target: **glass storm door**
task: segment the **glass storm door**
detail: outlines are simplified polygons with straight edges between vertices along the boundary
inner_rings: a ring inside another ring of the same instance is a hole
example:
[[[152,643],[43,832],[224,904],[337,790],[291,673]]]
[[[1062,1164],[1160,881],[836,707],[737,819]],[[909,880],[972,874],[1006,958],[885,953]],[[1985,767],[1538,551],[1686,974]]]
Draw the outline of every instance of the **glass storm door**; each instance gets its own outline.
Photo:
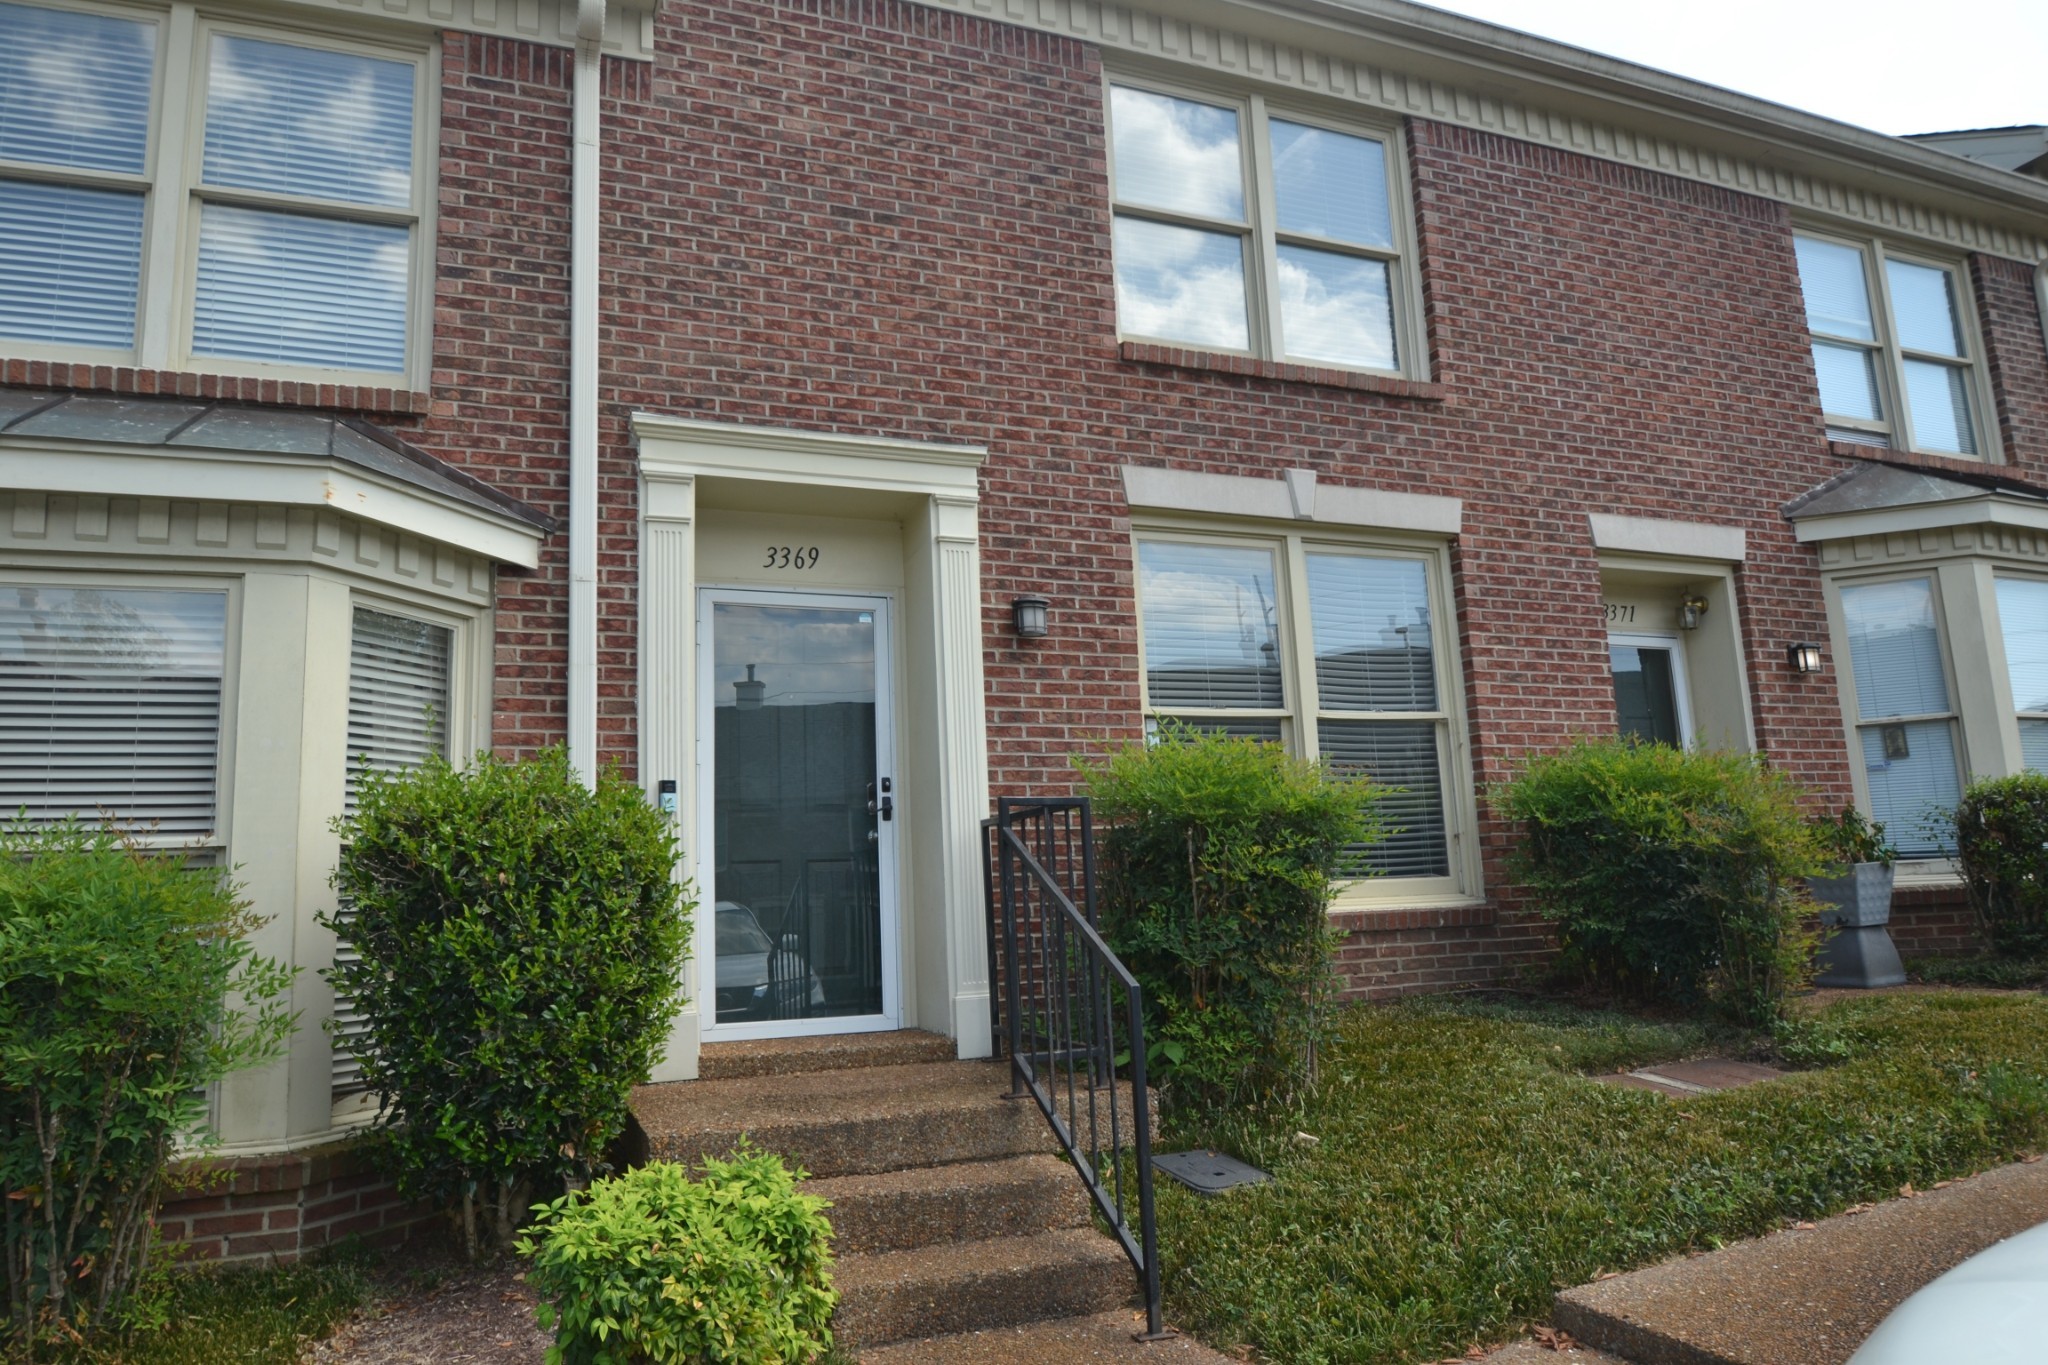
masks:
[[[702,1001],[716,1001],[704,1025],[722,1037],[761,1037],[894,1028],[897,1016],[894,869],[897,794],[893,778],[887,600],[870,597],[706,589],[700,598],[700,831],[699,888],[703,901],[697,939]]]
[[[1691,727],[1682,647],[1677,636],[1610,634],[1610,656],[1619,730],[1623,736],[1682,748],[1690,745]]]

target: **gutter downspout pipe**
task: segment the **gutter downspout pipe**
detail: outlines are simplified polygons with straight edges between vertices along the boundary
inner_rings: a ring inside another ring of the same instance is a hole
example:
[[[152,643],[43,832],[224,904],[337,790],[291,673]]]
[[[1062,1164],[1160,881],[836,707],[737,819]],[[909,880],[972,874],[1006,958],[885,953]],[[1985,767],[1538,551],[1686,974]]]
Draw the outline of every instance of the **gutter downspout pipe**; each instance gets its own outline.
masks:
[[[594,787],[598,769],[597,698],[598,456],[599,180],[601,64],[607,0],[577,0],[573,103],[570,294],[570,360],[568,530],[569,584],[568,615],[567,742],[569,761],[587,787]]]

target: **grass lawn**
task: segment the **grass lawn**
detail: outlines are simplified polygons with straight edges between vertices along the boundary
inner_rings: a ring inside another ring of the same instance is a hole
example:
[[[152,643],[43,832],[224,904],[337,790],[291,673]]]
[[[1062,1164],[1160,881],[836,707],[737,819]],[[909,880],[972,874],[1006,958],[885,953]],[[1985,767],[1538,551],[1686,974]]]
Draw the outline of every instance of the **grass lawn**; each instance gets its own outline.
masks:
[[[1434,1360],[1505,1338],[1547,1313],[1556,1288],[1895,1194],[1906,1182],[1922,1188],[2048,1147],[2048,999],[1933,992],[1847,1000],[1814,1015],[1806,1050],[1843,1058],[1832,1066],[1746,1089],[1681,1101],[1598,1084],[1582,1074],[1715,1051],[1729,1043],[1702,1028],[1551,1007],[1424,1002],[1349,1010],[1324,1063],[1322,1092],[1304,1113],[1243,1115],[1173,1138],[1211,1142],[1273,1172],[1272,1184],[1205,1200],[1163,1180],[1159,1203],[1167,1308],[1173,1321],[1218,1347],[1249,1342],[1271,1361],[1301,1364]]]
[[[199,1270],[173,1277],[163,1328],[136,1332],[128,1341],[110,1341],[38,1358],[73,1365],[291,1365],[300,1358],[304,1343],[327,1334],[373,1296],[372,1282],[363,1258],[346,1256],[268,1269]]]

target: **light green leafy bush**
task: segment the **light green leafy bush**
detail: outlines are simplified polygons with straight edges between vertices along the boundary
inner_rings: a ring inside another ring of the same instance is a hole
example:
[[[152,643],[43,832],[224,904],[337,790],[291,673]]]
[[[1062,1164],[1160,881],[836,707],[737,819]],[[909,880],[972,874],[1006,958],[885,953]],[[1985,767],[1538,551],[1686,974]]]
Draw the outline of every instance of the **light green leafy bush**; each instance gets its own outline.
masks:
[[[668,820],[629,782],[609,770],[587,791],[558,747],[519,763],[481,755],[467,772],[437,760],[409,773],[368,775],[354,817],[337,825],[345,846],[334,880],[347,911],[328,921],[356,959],[340,958],[330,974],[369,1025],[356,1051],[368,1086],[381,1096],[389,1153],[402,1193],[460,1207],[467,1246],[476,1255],[480,1237],[505,1245],[534,1191],[586,1179],[625,1124],[629,1089],[649,1076],[677,1008],[690,931],[689,908],[672,879],[676,851]],[[479,1214],[496,1213],[479,1233]]]
[[[1592,983],[1630,996],[1689,1002],[1710,998],[1743,1022],[1764,1023],[1779,1016],[1784,998],[1805,979],[1817,939],[1804,925],[1815,910],[1804,879],[1829,869],[1831,858],[1819,832],[1802,817],[1797,787],[1758,756],[1711,750],[1690,750],[1605,738],[1579,740],[1563,751],[1534,757],[1490,797],[1497,812],[1523,827],[1513,866],[1544,916],[1555,923],[1565,965]]]
[[[830,1226],[821,1212],[827,1201],[797,1191],[802,1172],[792,1173],[775,1154],[744,1149],[730,1161],[708,1160],[694,1182],[680,1165],[660,1161],[593,1184],[588,1192],[541,1206],[517,1249],[534,1260],[527,1278],[542,1298],[540,1324],[557,1332],[546,1365],[805,1365],[831,1347],[830,1319],[838,1297],[831,1286]]]
[[[1965,791],[1955,814],[1957,851],[1970,901],[1994,950],[2002,956],[2022,959],[2048,956],[2048,774],[2028,773],[1976,782]]]
[[[1088,792],[1100,821],[1101,909],[1105,938],[1143,986],[1155,1057],[1178,1100],[1209,1104],[1294,1095],[1312,1081],[1316,1043],[1327,1017],[1336,936],[1327,914],[1336,875],[1359,850],[1382,837],[1375,789],[1366,782],[1339,780],[1321,764],[1296,758],[1277,745],[1168,725],[1154,745],[1130,744],[1083,768]]]
[[[294,1020],[281,1001],[293,975],[289,968],[251,953],[246,937],[258,924],[225,871],[187,866],[183,855],[148,852],[111,831],[22,825],[0,829],[0,1205],[4,1205],[5,1344],[27,1355],[40,1340],[149,1321],[152,1218],[176,1143],[190,1152],[207,1144],[205,1087],[229,1073],[280,1056]]]

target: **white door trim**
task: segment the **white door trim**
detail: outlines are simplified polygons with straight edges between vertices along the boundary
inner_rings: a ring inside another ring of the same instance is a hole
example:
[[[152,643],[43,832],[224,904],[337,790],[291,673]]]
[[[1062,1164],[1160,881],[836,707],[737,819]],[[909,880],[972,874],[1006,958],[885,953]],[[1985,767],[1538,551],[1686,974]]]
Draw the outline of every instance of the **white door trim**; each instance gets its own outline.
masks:
[[[898,821],[876,821],[882,1013],[869,1015],[719,1024],[716,1015],[716,911],[715,704],[713,608],[716,603],[805,606],[875,612],[876,776],[897,778],[901,768],[895,740],[892,603],[888,595],[706,586],[698,589],[695,639],[697,652],[697,846],[700,850],[696,942],[697,999],[710,1003],[700,1023],[705,1041],[811,1036],[893,1030],[901,1026],[900,964],[903,956],[898,890]]]
[[[1682,748],[1689,750],[1697,746],[1690,702],[1688,668],[1683,635],[1679,633],[1643,632],[1609,632],[1608,644],[1640,648],[1669,649],[1672,653],[1672,674],[1675,710]]]

